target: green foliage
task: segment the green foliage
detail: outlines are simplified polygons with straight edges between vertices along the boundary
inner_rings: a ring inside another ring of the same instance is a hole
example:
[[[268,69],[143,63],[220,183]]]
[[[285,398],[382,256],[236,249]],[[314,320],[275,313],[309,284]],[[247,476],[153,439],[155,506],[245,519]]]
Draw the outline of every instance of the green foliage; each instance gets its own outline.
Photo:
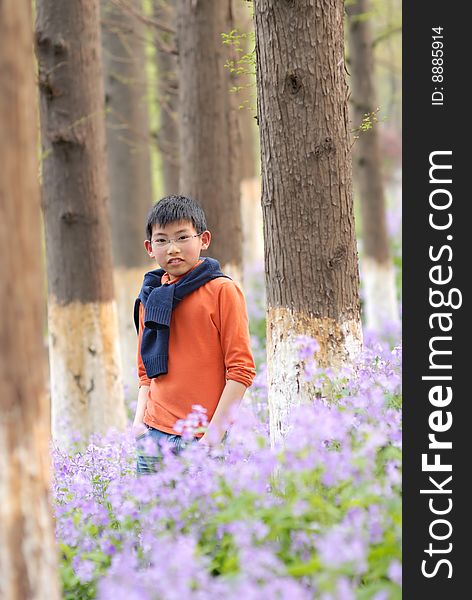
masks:
[[[240,32],[236,29],[232,29],[229,33],[221,33],[222,43],[230,48],[231,57],[227,59],[224,66],[233,77],[234,81],[241,81],[244,77],[244,83],[239,83],[232,86],[229,91],[232,93],[239,93],[248,90],[255,91],[255,85],[254,81],[256,60],[255,51],[246,52],[248,46],[254,47],[255,33]],[[243,99],[238,109],[247,109],[254,110],[254,108],[248,99]],[[248,78],[251,80],[247,83]]]
[[[227,33],[222,33],[221,36],[223,44],[231,47],[234,53],[238,55],[238,60],[228,60],[224,67],[228,68],[232,73],[239,75],[244,74],[254,74],[254,70],[256,62],[255,56],[255,52],[246,52],[245,48],[249,39],[254,46],[255,34],[252,32],[239,32],[236,28]]]
[[[354,140],[359,139],[361,133],[365,133],[373,129],[373,128],[379,121],[378,115],[380,111],[380,106],[376,110],[369,113],[365,113],[362,120],[361,124],[356,128],[351,131],[357,135],[354,135]]]

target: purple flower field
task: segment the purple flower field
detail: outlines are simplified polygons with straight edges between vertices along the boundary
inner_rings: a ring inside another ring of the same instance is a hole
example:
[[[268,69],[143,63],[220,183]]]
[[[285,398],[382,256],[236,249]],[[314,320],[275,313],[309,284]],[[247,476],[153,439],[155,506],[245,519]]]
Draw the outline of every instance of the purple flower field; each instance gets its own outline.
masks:
[[[384,600],[401,598],[401,347],[397,343],[400,332],[390,332],[385,340],[366,334],[364,352],[355,368],[336,375],[318,369],[314,360],[316,341],[300,337],[300,357],[316,389],[312,402],[295,411],[285,447],[273,450],[269,447],[267,395],[262,337],[253,334],[259,375],[240,409],[225,446],[211,451],[193,443],[178,457],[167,447],[159,473],[138,478],[135,473],[135,442],[131,431],[91,439],[85,451],[69,455],[53,447],[54,489],[57,536],[60,546],[64,599],[137,600],[225,599],[338,600],[365,599]],[[182,426],[185,432],[197,427],[206,417],[198,406]]]

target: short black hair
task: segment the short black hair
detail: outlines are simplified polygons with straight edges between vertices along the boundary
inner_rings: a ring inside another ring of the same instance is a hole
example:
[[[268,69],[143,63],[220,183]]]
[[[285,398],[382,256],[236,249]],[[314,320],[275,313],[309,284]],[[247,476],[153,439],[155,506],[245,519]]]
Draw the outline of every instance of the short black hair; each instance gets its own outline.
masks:
[[[147,238],[151,241],[154,224],[164,227],[169,224],[181,221],[190,221],[193,225],[197,233],[203,233],[207,228],[205,213],[199,203],[193,199],[185,196],[175,195],[170,195],[164,197],[157,202],[150,211],[147,218],[146,229]]]

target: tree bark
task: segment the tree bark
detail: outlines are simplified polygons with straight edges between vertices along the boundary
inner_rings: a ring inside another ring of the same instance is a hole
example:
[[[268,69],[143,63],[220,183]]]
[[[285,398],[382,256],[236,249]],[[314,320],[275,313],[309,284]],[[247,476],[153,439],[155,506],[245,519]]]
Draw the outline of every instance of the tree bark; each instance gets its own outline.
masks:
[[[355,173],[358,186],[362,219],[362,237],[364,249],[361,267],[365,291],[366,321],[367,327],[376,330],[381,330],[386,322],[398,322],[399,318],[395,284],[395,276],[390,251],[386,219],[386,207],[379,147],[378,128],[375,124],[370,130],[360,132],[354,147],[354,157]],[[364,17],[368,11],[368,0],[357,0],[347,7],[349,18],[350,63],[352,86],[351,102],[353,109],[355,123],[358,127],[366,115],[376,114],[377,104],[374,83],[374,60],[369,20]]]
[[[107,148],[114,268],[114,277],[117,305],[123,381],[126,397],[135,397],[137,384],[136,367],[136,335],[132,315],[132,307],[148,264],[143,246],[146,216],[152,202],[150,143],[145,50],[146,32],[144,23],[136,16],[110,0],[103,0],[102,5],[102,39],[104,62],[107,117]],[[142,10],[142,1],[133,0],[132,5],[138,15]]]
[[[316,356],[320,364],[336,368],[351,361],[361,349],[362,337],[359,304],[359,277],[353,212],[347,88],[344,73],[343,4],[341,0],[302,0],[298,2],[269,0],[255,0],[254,7],[256,39],[258,105],[262,166],[262,204],[263,208],[267,298],[267,352],[271,440],[274,445],[285,436],[293,408],[302,402],[312,400],[312,388],[304,379],[296,346],[297,335],[310,335],[318,341],[320,349]]]
[[[39,191],[37,172],[37,125],[34,107],[35,90],[31,3],[27,0],[5,0],[0,3],[0,127],[0,155],[3,159],[0,180],[0,276],[3,283],[0,298],[0,307],[3,316],[0,322],[0,379],[2,386],[0,397],[0,596],[8,600],[41,599],[60,600],[56,549],[49,494],[50,479],[49,438],[49,410],[45,386],[45,368],[42,336],[43,326],[43,270],[41,262],[41,241]]]
[[[58,5],[54,0],[37,0],[36,48],[39,68],[40,102],[43,157],[43,203],[46,237],[48,284],[48,310],[53,434],[60,444],[68,445],[75,433],[85,439],[93,432],[102,432],[112,426],[123,427],[125,422],[122,380],[119,365],[119,350],[116,308],[112,275],[111,238],[108,220],[108,193],[106,163],[104,115],[104,92],[102,76],[98,1],[73,0]]]
[[[242,263],[242,235],[238,157],[237,119],[234,108],[234,101],[230,96],[231,77],[225,67],[227,53],[222,43],[221,33],[231,31],[232,21],[231,0],[220,0],[216,3],[211,0],[178,0],[179,99],[180,119],[180,191],[193,197],[201,203],[206,213],[209,228],[213,235],[210,249],[207,253],[218,259],[226,272],[241,281]]]
[[[164,191],[165,195],[179,194],[179,108],[178,67],[176,49],[176,35],[160,31],[156,28],[155,36],[156,44],[156,58],[158,74],[158,101],[160,113],[160,123],[158,137],[158,147],[160,152]],[[154,9],[156,20],[166,23],[175,28],[177,17],[177,9],[175,0],[154,0],[155,4]]]
[[[143,267],[146,263],[143,245],[146,215],[152,204],[151,171],[149,145],[150,138],[148,108],[145,45],[145,26],[140,20],[111,1],[107,0],[103,5],[103,18],[102,37],[103,41],[107,119],[107,148],[114,264],[119,268],[130,268]],[[142,11],[141,0],[134,0],[133,5],[137,12]]]

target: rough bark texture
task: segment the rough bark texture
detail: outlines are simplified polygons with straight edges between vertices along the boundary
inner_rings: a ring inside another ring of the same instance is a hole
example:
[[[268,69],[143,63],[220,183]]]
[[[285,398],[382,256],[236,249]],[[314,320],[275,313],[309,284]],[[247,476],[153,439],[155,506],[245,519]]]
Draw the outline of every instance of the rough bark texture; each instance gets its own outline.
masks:
[[[43,164],[43,206],[45,214],[49,291],[60,302],[108,301],[113,299],[113,292],[110,230],[108,226],[108,196],[104,126],[104,97],[100,55],[98,1],[73,0],[58,5],[54,0],[38,0],[36,42],[39,73]]]
[[[145,218],[152,203],[151,174],[149,144],[150,138],[147,102],[147,85],[145,63],[145,27],[142,21],[111,1],[107,0],[102,3],[102,30],[107,118],[107,149],[114,266],[120,268],[134,268],[146,265],[146,255],[143,248]],[[133,0],[132,5],[138,13],[142,11],[141,0]]]
[[[273,444],[287,430],[289,414],[295,405],[310,398],[310,391],[301,373],[294,340],[297,334],[310,335],[320,343],[319,362],[335,367],[351,360],[361,347],[362,339],[359,305],[359,280],[352,197],[347,87],[344,74],[343,5],[341,0],[303,0],[299,2],[268,0],[254,0],[256,40],[258,104],[262,163],[262,192],[268,312],[268,368],[271,433]]]
[[[160,112],[160,125],[158,135],[158,147],[160,152],[164,191],[165,195],[179,194],[179,114],[178,103],[179,99],[176,45],[176,35],[156,30],[156,56],[158,75],[158,97]],[[154,0],[156,20],[163,22],[175,29],[176,25],[177,8],[175,0]]]
[[[237,119],[229,89],[231,85],[230,76],[224,65],[227,55],[222,44],[221,34],[232,30],[231,0],[198,0],[178,0],[179,97],[180,121],[180,191],[200,201],[206,213],[209,228],[213,235],[210,249],[207,253],[217,258],[226,270],[235,273],[241,273],[242,257],[242,235],[237,144]]]
[[[148,262],[143,246],[146,215],[152,203],[150,152],[150,137],[148,108],[145,47],[146,41],[146,28],[141,19],[110,0],[102,0],[102,41],[104,61],[107,120],[107,147],[114,270],[123,381],[126,395],[135,396],[137,383],[136,370],[136,335],[132,315],[132,308]],[[130,5],[138,16],[142,11],[142,0],[133,0]]]
[[[366,317],[367,325],[379,330],[386,321],[398,321],[398,309],[396,299],[393,266],[391,259],[386,219],[386,207],[379,148],[378,127],[374,125],[370,130],[360,132],[353,151],[356,180],[358,185],[362,219],[362,234],[365,260],[362,265],[365,284]],[[361,124],[365,115],[375,114],[378,109],[374,84],[374,64],[372,40],[369,20],[364,17],[369,9],[369,0],[357,0],[347,7],[349,18],[350,64],[352,88],[351,102],[353,110],[353,118],[357,127]]]
[[[71,439],[72,431],[63,429],[62,422],[69,422],[68,413],[83,415],[83,420],[69,424],[78,433],[86,436],[93,432],[95,423],[100,422],[102,431],[112,425],[123,426],[125,421],[123,394],[117,349],[117,329],[111,258],[111,238],[108,220],[108,194],[105,143],[104,108],[98,0],[73,0],[59,4],[51,0],[38,0],[36,42],[39,71],[43,166],[43,204],[45,221],[48,273],[49,343],[52,380],[53,435],[66,444]],[[67,382],[54,380],[54,376],[63,376],[62,365],[71,370]],[[67,321],[72,313],[73,322]],[[106,339],[104,344],[100,331]]]
[[[0,4],[0,119],[0,155],[3,159],[0,180],[0,276],[3,283],[0,295],[0,308],[3,316],[0,323],[0,453],[0,597],[9,600],[60,600],[57,571],[57,553],[49,494],[49,410],[45,388],[42,334],[43,326],[43,269],[41,263],[39,187],[37,176],[37,162],[36,115],[32,101],[35,97],[31,4],[28,0],[3,0]]]

